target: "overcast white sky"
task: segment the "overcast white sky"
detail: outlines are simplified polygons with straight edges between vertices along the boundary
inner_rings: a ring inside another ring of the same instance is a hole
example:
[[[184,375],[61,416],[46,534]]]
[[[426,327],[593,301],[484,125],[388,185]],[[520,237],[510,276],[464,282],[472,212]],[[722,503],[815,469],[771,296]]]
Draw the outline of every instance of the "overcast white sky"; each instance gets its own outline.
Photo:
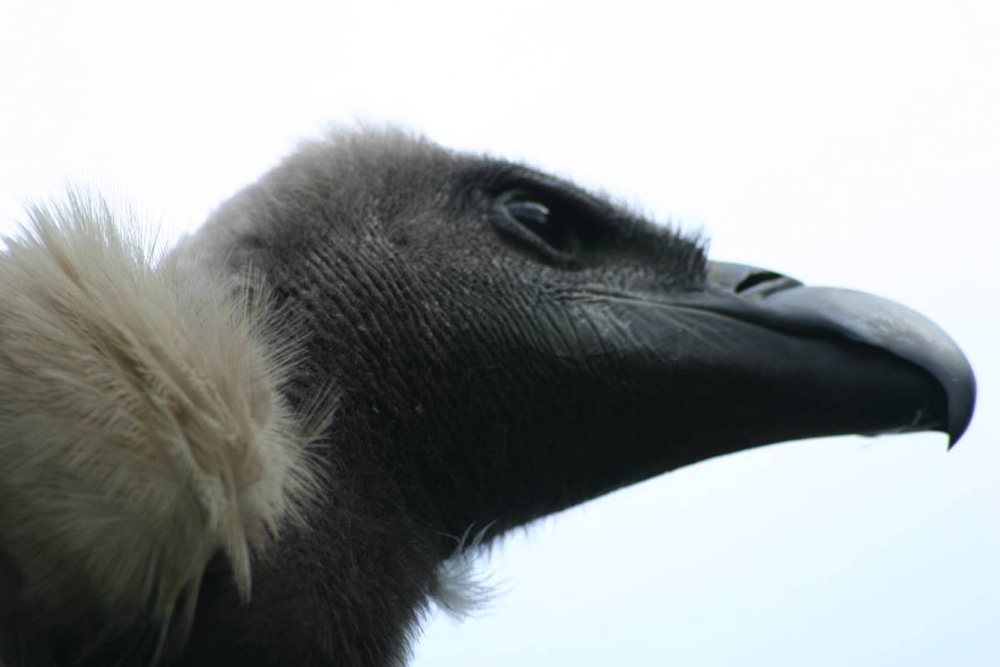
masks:
[[[1000,219],[1000,3],[978,2],[772,2],[436,2],[222,3],[56,2],[5,0],[0,7],[0,230],[11,230],[23,199],[59,192],[64,178],[98,184],[127,196],[174,235],[199,223],[209,210],[328,122],[388,121],[419,130],[444,144],[520,158],[638,203],[652,215],[709,233],[712,256],[774,268],[807,281],[870,290],[906,303],[940,323],[967,351],[981,384],[978,413],[964,441],[948,454],[945,435],[833,439],[770,447],[689,467],[544,521],[506,540],[485,565],[504,589],[484,615],[459,625],[436,617],[416,648],[415,665],[550,665],[995,665],[1000,664],[1000,421],[997,416]]]

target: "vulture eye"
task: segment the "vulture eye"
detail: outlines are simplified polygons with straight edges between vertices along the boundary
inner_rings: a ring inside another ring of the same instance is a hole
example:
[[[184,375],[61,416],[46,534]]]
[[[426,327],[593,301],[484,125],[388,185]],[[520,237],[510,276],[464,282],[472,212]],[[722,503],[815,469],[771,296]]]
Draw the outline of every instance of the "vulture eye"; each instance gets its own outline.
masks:
[[[525,197],[519,193],[512,193],[499,202],[502,226],[522,240],[530,243],[543,252],[550,255],[554,252],[558,258],[563,260],[570,259],[582,248],[583,244],[571,216],[562,215],[559,210],[541,202]]]

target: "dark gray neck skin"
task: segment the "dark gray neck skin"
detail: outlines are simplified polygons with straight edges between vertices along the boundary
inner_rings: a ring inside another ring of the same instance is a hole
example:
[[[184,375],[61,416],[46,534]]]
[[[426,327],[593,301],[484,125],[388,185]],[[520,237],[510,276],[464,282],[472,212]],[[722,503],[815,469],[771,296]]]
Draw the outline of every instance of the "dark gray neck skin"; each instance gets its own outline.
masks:
[[[307,335],[302,365],[289,393],[293,402],[304,407],[321,391],[330,391],[339,404],[323,453],[328,493],[306,532],[288,534],[268,560],[255,563],[251,607],[242,610],[222,577],[206,586],[187,656],[237,656],[242,664],[259,664],[276,646],[293,651],[289,664],[391,664],[407,650],[407,636],[427,602],[438,564],[456,549],[460,535],[488,527],[491,535],[663,470],[661,461],[630,461],[619,446],[606,447],[610,423],[627,414],[635,397],[613,390],[623,371],[603,362],[580,366],[555,348],[554,327],[572,314],[551,308],[591,278],[583,268],[574,282],[562,284],[565,271],[542,262],[530,248],[516,248],[490,225],[492,194],[525,176],[512,166],[454,157],[434,147],[391,137],[358,145],[310,147],[223,207],[192,242],[212,249],[212,262],[224,257],[233,272],[252,267],[267,277],[279,307],[300,320]],[[638,253],[622,248],[621,281],[640,270],[642,255],[661,251],[661,261],[673,270],[651,278],[667,286],[700,280],[703,256],[695,245],[620,216],[634,228]],[[617,431],[624,444],[635,437]]]
[[[182,664],[393,665],[405,658],[410,634],[435,585],[435,569],[468,530],[487,529],[487,537],[648,477],[716,455],[777,441],[828,434],[942,427],[944,393],[925,370],[874,348],[820,336],[810,340],[761,327],[744,314],[732,318],[691,302],[709,289],[706,260],[697,244],[551,179],[512,165],[459,156],[397,134],[310,145],[225,205],[188,245],[235,272],[259,271],[274,291],[276,307],[307,331],[302,362],[289,390],[290,400],[304,410],[325,390],[337,400],[337,411],[320,452],[327,492],[307,531],[287,531],[274,551],[254,564],[252,602],[242,608],[222,572],[208,575]],[[570,238],[552,237],[554,248],[498,212],[498,203],[512,197],[544,203],[574,227]]]

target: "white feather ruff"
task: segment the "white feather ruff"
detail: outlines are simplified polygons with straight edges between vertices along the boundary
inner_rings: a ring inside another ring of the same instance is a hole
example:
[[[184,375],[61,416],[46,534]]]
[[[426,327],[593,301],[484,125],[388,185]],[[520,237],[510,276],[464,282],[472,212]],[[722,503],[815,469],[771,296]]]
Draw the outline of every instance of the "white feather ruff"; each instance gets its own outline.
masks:
[[[205,566],[217,552],[227,556],[244,599],[250,595],[250,551],[264,548],[282,525],[299,519],[318,487],[308,462],[309,438],[283,401],[279,390],[289,371],[291,343],[280,341],[261,297],[250,299],[220,274],[214,274],[187,256],[158,259],[142,242],[135,219],[117,220],[105,200],[71,194],[65,203],[29,209],[29,223],[0,256],[0,553],[15,566],[20,584],[16,607],[35,617],[67,624],[97,616],[102,632],[115,633],[143,619],[164,634],[171,623],[187,628]]]

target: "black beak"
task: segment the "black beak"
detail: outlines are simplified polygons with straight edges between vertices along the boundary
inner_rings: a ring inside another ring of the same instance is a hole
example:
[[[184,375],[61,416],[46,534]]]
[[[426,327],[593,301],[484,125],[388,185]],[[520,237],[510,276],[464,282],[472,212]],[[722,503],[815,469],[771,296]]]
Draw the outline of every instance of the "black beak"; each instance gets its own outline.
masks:
[[[593,359],[608,355],[627,360],[637,377],[646,374],[663,388],[672,440],[691,442],[691,460],[769,443],[812,437],[855,433],[868,434],[933,430],[948,432],[949,447],[959,440],[970,422],[975,402],[975,380],[970,364],[955,343],[940,328],[921,315],[888,299],[850,290],[807,286],[774,272],[736,264],[709,263],[707,283],[700,288],[666,294],[592,288],[580,302],[585,314],[574,329]]]
[[[869,294],[852,290],[822,287],[806,287],[799,282],[776,273],[740,264],[714,262],[709,265],[710,301],[717,301],[717,305],[704,304],[709,309],[762,325],[775,331],[818,339],[851,341],[880,350],[920,368],[937,381],[945,394],[944,422],[931,428],[949,433],[949,449],[964,435],[973,414],[976,390],[975,378],[968,360],[952,339],[939,327],[922,315],[896,302]]]

